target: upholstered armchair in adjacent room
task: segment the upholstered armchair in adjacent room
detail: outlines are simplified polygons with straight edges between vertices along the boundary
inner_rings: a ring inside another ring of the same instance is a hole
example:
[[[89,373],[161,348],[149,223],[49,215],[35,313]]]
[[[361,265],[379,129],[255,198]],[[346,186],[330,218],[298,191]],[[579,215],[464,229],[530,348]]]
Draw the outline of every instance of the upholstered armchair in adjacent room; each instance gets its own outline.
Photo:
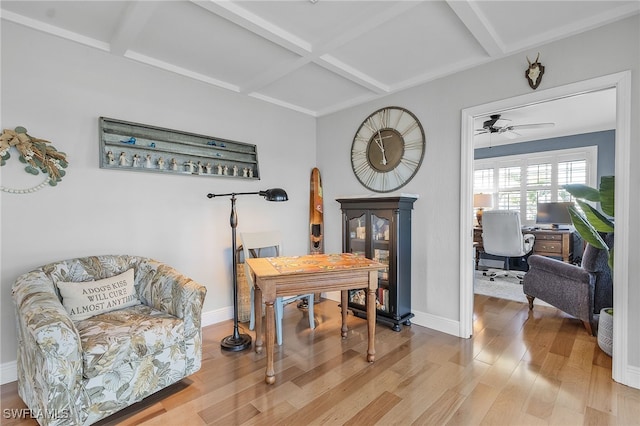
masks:
[[[606,252],[587,244],[582,259],[581,266],[565,263],[558,260],[537,255],[530,256],[528,260],[529,270],[523,280],[523,290],[529,302],[529,309],[533,309],[533,300],[538,298],[567,313],[581,320],[589,333],[596,335],[598,318],[601,308],[613,307],[613,287],[612,274],[607,262],[608,258]],[[609,247],[613,247],[614,233],[606,235],[605,241]]]
[[[88,425],[110,415],[199,370],[202,356],[201,313],[207,289],[165,264],[148,258],[124,255],[114,255],[79,258],[51,263],[20,276],[13,285],[13,297],[16,309],[18,343],[17,366],[19,395],[29,408],[45,415],[39,419],[41,424],[62,425]]]

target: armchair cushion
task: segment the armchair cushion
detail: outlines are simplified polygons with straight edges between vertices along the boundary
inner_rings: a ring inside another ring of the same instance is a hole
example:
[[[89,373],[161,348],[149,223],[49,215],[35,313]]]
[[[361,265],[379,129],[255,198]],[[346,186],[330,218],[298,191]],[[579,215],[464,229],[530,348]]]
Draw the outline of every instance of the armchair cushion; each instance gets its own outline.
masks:
[[[76,323],[83,350],[83,374],[84,378],[91,378],[116,369],[121,365],[137,363],[146,356],[160,353],[166,348],[178,345],[184,338],[184,322],[177,318],[144,305],[140,305],[99,315]],[[163,361],[169,363],[169,359]]]

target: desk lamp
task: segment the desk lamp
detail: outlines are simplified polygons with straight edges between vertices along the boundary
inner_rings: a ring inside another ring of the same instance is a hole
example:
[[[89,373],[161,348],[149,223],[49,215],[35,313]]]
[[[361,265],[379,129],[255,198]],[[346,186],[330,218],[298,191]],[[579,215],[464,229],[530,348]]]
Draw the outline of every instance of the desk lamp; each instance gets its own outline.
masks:
[[[484,208],[491,208],[493,204],[492,202],[493,200],[492,194],[478,193],[480,194],[474,194],[473,206],[477,209],[476,213],[476,217],[479,227],[482,227],[482,216]]]
[[[247,334],[240,334],[238,323],[238,294],[237,271],[237,262],[236,253],[237,249],[236,238],[236,230],[238,221],[235,204],[237,195],[259,195],[264,197],[268,201],[288,201],[288,196],[285,190],[280,188],[272,188],[265,191],[236,193],[216,194],[209,193],[206,197],[210,198],[227,196],[231,196],[231,203],[230,224],[232,231],[232,260],[233,268],[232,272],[234,307],[234,327],[233,334],[222,339],[221,346],[222,350],[235,351],[241,351],[251,347],[251,336]]]

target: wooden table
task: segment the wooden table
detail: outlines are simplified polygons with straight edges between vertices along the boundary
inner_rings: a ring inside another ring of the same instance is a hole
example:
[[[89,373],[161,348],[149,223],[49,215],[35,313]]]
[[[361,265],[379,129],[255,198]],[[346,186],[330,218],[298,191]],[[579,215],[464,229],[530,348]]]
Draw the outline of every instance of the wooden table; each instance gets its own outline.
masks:
[[[374,344],[375,336],[376,312],[375,293],[378,286],[378,270],[386,268],[386,265],[348,253],[340,254],[322,254],[288,257],[251,258],[245,260],[253,274],[255,286],[254,308],[257,313],[261,312],[261,302],[266,304],[266,328],[265,335],[267,355],[267,363],[265,381],[269,384],[275,383],[274,361],[275,323],[274,302],[277,297],[320,292],[341,291],[342,325],[341,329],[342,339],[347,337],[347,323],[348,289],[367,289],[368,348],[366,360],[373,363],[375,356]],[[255,349],[259,354],[262,350],[262,315],[256,315],[256,336]]]

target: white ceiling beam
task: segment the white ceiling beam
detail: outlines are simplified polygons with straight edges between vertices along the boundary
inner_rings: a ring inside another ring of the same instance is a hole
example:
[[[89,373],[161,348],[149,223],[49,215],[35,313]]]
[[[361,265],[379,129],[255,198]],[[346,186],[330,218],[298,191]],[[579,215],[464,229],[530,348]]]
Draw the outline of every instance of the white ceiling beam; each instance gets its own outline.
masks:
[[[26,17],[22,15],[2,9],[1,14],[1,18],[39,31],[40,31],[79,43],[91,47],[104,51],[109,51],[110,47],[108,43],[89,37],[49,24],[45,23],[41,21]]]
[[[110,47],[111,53],[117,55],[124,55],[128,48],[135,40],[157,7],[159,2],[137,1],[129,4],[124,14],[124,18],[120,22],[111,40]]]
[[[129,50],[123,55],[127,58],[161,69],[193,79],[197,80],[219,87],[238,93],[240,91],[238,86],[229,83],[224,81],[213,78],[166,62]]]
[[[376,80],[370,76],[350,66],[330,55],[323,55],[323,56],[314,60],[315,63],[332,72],[337,74],[374,92],[377,94],[384,94],[389,93],[389,86],[382,83]]]
[[[570,22],[568,24],[543,33],[539,33],[515,43],[511,43],[507,46],[510,53],[522,51],[527,49],[575,35],[637,14],[640,10],[640,2],[635,1],[629,4],[625,4],[616,8],[612,8],[602,13],[577,21]]]
[[[331,37],[314,47],[314,51],[319,55],[332,51],[340,47],[369,32],[374,31],[386,23],[391,21],[400,15],[407,12],[411,9],[417,7],[421,3],[414,1],[400,1],[391,7],[375,15],[364,17],[360,24],[352,27],[336,36]]]
[[[499,57],[505,54],[505,46],[489,21],[479,8],[475,1],[471,0],[446,0],[449,6],[467,28],[473,36],[487,53],[490,57]]]
[[[190,0],[195,4],[227,20],[284,48],[300,55],[303,55],[311,51],[311,45],[306,41],[241,7],[237,4],[229,1],[224,1],[218,2],[211,0]]]
[[[240,93],[251,93],[269,85],[276,81],[297,70],[310,63],[311,61],[308,57],[304,56],[291,61],[281,62],[266,70],[262,70],[258,75],[240,87]]]

